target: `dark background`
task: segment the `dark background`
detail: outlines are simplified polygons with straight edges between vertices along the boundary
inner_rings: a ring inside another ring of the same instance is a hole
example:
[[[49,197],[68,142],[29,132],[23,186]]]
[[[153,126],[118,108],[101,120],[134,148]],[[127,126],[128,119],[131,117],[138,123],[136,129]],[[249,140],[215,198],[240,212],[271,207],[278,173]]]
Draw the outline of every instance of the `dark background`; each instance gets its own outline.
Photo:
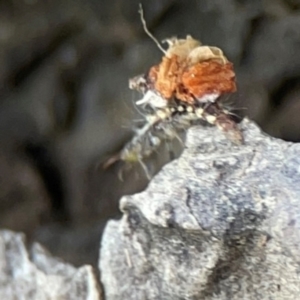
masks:
[[[85,263],[96,264],[101,233],[107,219],[118,216],[118,199],[124,194],[140,190],[147,184],[144,174],[131,170],[123,170],[123,182],[118,179],[119,165],[106,170],[102,168],[103,161],[118,150],[130,135],[133,119],[139,118],[132,102],[140,97],[128,89],[128,79],[145,71],[160,60],[161,53],[144,32],[137,12],[139,1],[117,0],[1,0],[0,5],[0,227],[25,232],[30,239],[41,241],[52,253],[77,265]],[[190,0],[186,1],[164,0],[149,0],[143,4],[148,27],[159,40],[173,36],[184,37],[189,34],[206,44],[220,47],[235,65],[239,87],[235,100],[240,112],[255,120],[268,134],[292,141],[300,141],[300,0]]]

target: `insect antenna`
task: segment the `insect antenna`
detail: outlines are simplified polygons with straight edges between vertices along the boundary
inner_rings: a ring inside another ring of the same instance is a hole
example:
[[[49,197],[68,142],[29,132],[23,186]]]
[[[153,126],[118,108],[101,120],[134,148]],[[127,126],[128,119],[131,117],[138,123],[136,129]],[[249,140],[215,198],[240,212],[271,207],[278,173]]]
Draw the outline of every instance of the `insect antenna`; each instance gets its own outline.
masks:
[[[166,51],[161,45],[158,41],[149,30],[147,27],[146,20],[145,22],[144,14],[141,2],[139,5],[139,11],[138,11],[140,15],[141,20],[143,27],[143,28],[145,32],[154,42],[161,51],[165,54],[166,54]]]

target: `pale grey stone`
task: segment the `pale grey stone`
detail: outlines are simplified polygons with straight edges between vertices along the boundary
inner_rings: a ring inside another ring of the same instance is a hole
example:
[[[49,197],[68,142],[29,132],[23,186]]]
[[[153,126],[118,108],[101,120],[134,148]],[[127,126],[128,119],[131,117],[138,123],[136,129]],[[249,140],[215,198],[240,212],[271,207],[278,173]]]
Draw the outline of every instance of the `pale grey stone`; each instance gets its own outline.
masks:
[[[121,221],[110,221],[105,230],[102,241],[99,264],[106,300],[131,299],[173,299],[209,300],[266,299],[299,299],[300,287],[300,145],[286,142],[267,136],[253,123],[245,119],[240,125],[245,138],[244,145],[234,145],[218,128],[196,126],[187,131],[186,148],[180,158],[166,165],[153,179],[144,192],[130,196],[123,197],[120,205],[123,215]]]
[[[96,276],[93,271],[91,266],[86,265],[77,269],[74,267],[51,256],[43,247],[36,243],[32,246],[31,250],[28,251],[25,245],[25,240],[23,235],[6,230],[0,231],[0,299],[11,300],[16,300],[20,299],[25,300],[75,300],[79,299],[92,300],[98,300],[102,299]]]

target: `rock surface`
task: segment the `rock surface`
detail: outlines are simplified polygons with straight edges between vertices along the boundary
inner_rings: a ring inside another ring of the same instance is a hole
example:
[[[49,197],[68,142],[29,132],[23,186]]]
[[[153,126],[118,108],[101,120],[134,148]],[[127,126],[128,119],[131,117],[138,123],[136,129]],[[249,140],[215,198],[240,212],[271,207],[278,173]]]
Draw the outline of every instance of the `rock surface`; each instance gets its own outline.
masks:
[[[23,235],[4,230],[0,232],[0,299],[45,300],[70,299],[101,300],[100,290],[97,281],[96,276],[93,272],[92,267],[87,265],[77,269],[70,265],[52,257],[38,244],[34,244],[29,252],[26,248]]]
[[[240,124],[245,138],[245,145],[238,146],[233,144],[216,128],[193,127],[187,133],[186,148],[180,158],[165,166],[158,175],[154,177],[145,191],[139,194],[123,197],[120,204],[123,215],[121,221],[110,221],[105,229],[102,241],[99,264],[106,300],[131,299],[194,299],[217,300],[240,299],[298,299],[300,291],[300,155],[300,145],[286,142],[266,136],[251,121],[245,120]]]

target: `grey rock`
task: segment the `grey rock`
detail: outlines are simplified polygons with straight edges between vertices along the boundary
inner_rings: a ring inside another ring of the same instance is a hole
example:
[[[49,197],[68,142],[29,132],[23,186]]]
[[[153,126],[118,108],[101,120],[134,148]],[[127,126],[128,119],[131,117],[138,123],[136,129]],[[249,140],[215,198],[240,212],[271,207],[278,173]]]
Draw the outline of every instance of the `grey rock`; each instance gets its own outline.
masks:
[[[102,241],[99,264],[106,300],[129,299],[210,299],[299,299],[300,287],[300,162],[300,145],[286,142],[264,135],[255,124],[246,119],[240,125],[245,138],[244,145],[235,145],[224,136],[217,128],[196,126],[187,131],[186,147],[180,158],[165,166],[153,179],[143,193],[123,197],[120,205],[123,215],[121,221],[110,221],[105,229]]]
[[[4,230],[0,232],[0,299],[8,299],[36,300],[53,299],[57,300],[70,299],[83,299],[96,300],[101,299],[100,291],[95,274],[94,274],[91,266],[84,266],[77,269],[76,268],[53,257],[47,253],[43,247],[36,243],[32,247],[29,252],[26,247],[23,234],[19,234]]]

